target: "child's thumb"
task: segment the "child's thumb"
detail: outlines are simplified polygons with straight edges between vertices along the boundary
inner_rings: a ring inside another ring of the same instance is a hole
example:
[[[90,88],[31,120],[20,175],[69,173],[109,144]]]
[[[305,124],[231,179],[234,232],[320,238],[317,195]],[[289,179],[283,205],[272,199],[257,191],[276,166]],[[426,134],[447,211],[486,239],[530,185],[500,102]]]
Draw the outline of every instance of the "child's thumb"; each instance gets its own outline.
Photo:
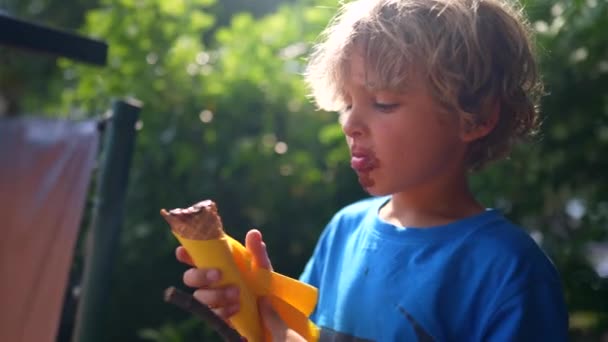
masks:
[[[285,341],[286,339],[288,327],[286,325],[272,307],[268,298],[262,297],[258,302],[258,307],[263,324],[267,331],[272,334],[272,341]]]
[[[269,258],[266,250],[266,246],[262,239],[262,233],[254,228],[247,233],[245,241],[247,250],[253,255],[254,260],[258,267],[264,268],[272,271],[273,269]]]

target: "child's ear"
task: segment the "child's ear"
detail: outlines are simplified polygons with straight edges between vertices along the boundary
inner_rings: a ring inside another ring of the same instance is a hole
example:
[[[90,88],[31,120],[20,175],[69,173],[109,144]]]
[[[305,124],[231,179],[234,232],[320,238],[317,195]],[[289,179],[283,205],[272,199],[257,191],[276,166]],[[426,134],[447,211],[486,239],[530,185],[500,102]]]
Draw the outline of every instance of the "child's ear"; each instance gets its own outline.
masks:
[[[498,122],[499,114],[499,109],[498,105],[494,105],[492,109],[488,116],[480,120],[476,120],[469,115],[460,115],[460,138],[465,142],[471,142],[484,137],[491,133],[496,126]]]

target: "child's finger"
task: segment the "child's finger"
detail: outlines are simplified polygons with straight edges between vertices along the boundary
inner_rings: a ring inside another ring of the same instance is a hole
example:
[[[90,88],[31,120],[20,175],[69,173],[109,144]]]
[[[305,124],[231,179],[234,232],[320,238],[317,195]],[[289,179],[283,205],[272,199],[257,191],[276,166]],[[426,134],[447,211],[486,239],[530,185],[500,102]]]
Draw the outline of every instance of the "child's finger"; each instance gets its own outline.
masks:
[[[258,307],[262,321],[265,327],[272,335],[272,341],[286,341],[286,336],[287,327],[285,324],[273,309],[269,302],[266,298],[261,298],[258,303]]]
[[[240,305],[238,303],[233,305],[225,307],[215,308],[210,309],[218,316],[225,320],[227,324],[234,328],[232,324],[228,319],[237,313],[240,309]]]
[[[233,314],[238,311],[239,304],[239,292],[237,287],[233,286],[213,289],[199,289],[193,292],[193,296],[196,300],[206,305],[212,309],[221,309],[223,314],[219,316],[225,317],[228,313]]]
[[[202,269],[192,268],[183,273],[183,281],[187,286],[195,288],[206,288],[218,282],[221,278],[221,274],[219,270],[215,269]]]
[[[306,342],[306,339],[305,339],[293,330],[289,328],[285,322],[281,318],[272,307],[268,298],[262,297],[258,302],[258,309],[265,328],[271,333],[273,342]]]
[[[195,266],[191,258],[184,247],[180,246],[178,246],[175,252],[177,260],[183,263],[187,264],[191,266]]]
[[[266,245],[263,241],[261,232],[255,229],[252,229],[247,233],[246,238],[246,247],[252,254],[255,262],[259,267],[273,271],[271,263],[266,250]]]

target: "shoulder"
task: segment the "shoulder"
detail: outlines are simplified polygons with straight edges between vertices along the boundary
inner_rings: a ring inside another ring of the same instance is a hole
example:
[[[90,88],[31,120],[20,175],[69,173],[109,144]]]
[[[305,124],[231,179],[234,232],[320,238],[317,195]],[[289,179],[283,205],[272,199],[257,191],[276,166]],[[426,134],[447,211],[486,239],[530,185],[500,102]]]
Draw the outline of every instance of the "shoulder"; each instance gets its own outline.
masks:
[[[379,209],[380,206],[390,198],[388,197],[369,197],[355,202],[348,205],[344,207],[337,212],[332,219],[332,221],[347,222],[360,221],[364,219],[367,215],[375,213],[375,210]]]
[[[524,228],[512,222],[496,211],[496,219],[489,222],[475,231],[464,243],[463,247],[471,251],[479,268],[488,271],[496,287],[504,287],[505,292],[516,292],[521,291],[534,285],[560,286],[560,279],[557,270],[552,262],[542,249]]]
[[[369,198],[361,199],[342,208],[333,216],[321,235],[320,243],[332,244],[334,240],[350,235],[356,231],[366,219],[370,219],[375,215],[377,215],[377,210],[382,204],[388,200],[388,197],[371,197]]]
[[[517,340],[538,340],[537,332],[545,331],[545,337],[555,341],[562,341],[567,331],[567,313],[561,280],[558,271],[548,256],[525,229],[503,218],[477,231],[468,243],[475,246],[475,262],[481,273],[476,274],[480,289],[483,283],[485,290],[477,292],[479,297],[483,297],[488,315],[484,318],[485,334],[488,340],[503,340],[508,336],[518,336]],[[552,329],[550,334],[546,329]]]
[[[360,200],[344,207],[337,212],[326,226],[321,235],[318,241],[313,254],[300,278],[300,280],[318,287],[321,279],[327,276],[332,277],[336,274],[341,274],[339,269],[335,272],[326,272],[327,270],[338,266],[340,260],[344,257],[344,253],[347,249],[345,246],[348,242],[356,233],[366,218],[374,214],[374,208],[378,208],[387,198],[382,198],[374,197]]]
[[[484,241],[482,245],[493,249],[498,248],[497,252],[518,255],[530,253],[535,253],[538,247],[537,243],[530,236],[526,229],[514,223],[508,219],[500,212],[496,210],[492,210],[492,220],[489,220],[475,232],[474,237],[480,241]]]
[[[525,228],[514,223],[502,215],[502,213],[495,211],[494,215],[495,219],[490,221],[484,226],[477,230],[474,235],[475,240],[481,241],[480,247],[491,255],[501,256],[518,259],[521,258],[530,258],[549,261],[549,260],[536,241],[533,239]]]

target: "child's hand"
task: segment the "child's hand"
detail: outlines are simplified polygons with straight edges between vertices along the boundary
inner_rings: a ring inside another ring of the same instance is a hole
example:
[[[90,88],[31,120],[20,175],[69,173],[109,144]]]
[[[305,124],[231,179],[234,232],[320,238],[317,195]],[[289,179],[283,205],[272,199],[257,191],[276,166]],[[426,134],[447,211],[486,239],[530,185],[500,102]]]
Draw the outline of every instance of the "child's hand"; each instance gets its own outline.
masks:
[[[288,328],[288,327],[274,310],[266,298],[261,298],[258,304],[259,311],[264,325],[268,331],[270,331],[272,335],[272,342],[307,342],[304,338],[294,331]]]
[[[192,268],[184,272],[183,278],[184,284],[188,286],[196,289],[193,295],[197,300],[211,308],[215,314],[226,320],[238,312],[240,308],[238,287],[231,285],[219,288],[210,288],[221,280],[221,274],[219,270],[215,269],[202,269]],[[262,239],[262,235],[258,230],[252,229],[246,234],[246,248],[252,254],[254,262],[260,267],[265,269],[272,270],[271,264],[266,251],[266,246]],[[181,246],[176,249],[176,258],[181,262],[189,265],[194,266],[192,260],[185,249]]]

